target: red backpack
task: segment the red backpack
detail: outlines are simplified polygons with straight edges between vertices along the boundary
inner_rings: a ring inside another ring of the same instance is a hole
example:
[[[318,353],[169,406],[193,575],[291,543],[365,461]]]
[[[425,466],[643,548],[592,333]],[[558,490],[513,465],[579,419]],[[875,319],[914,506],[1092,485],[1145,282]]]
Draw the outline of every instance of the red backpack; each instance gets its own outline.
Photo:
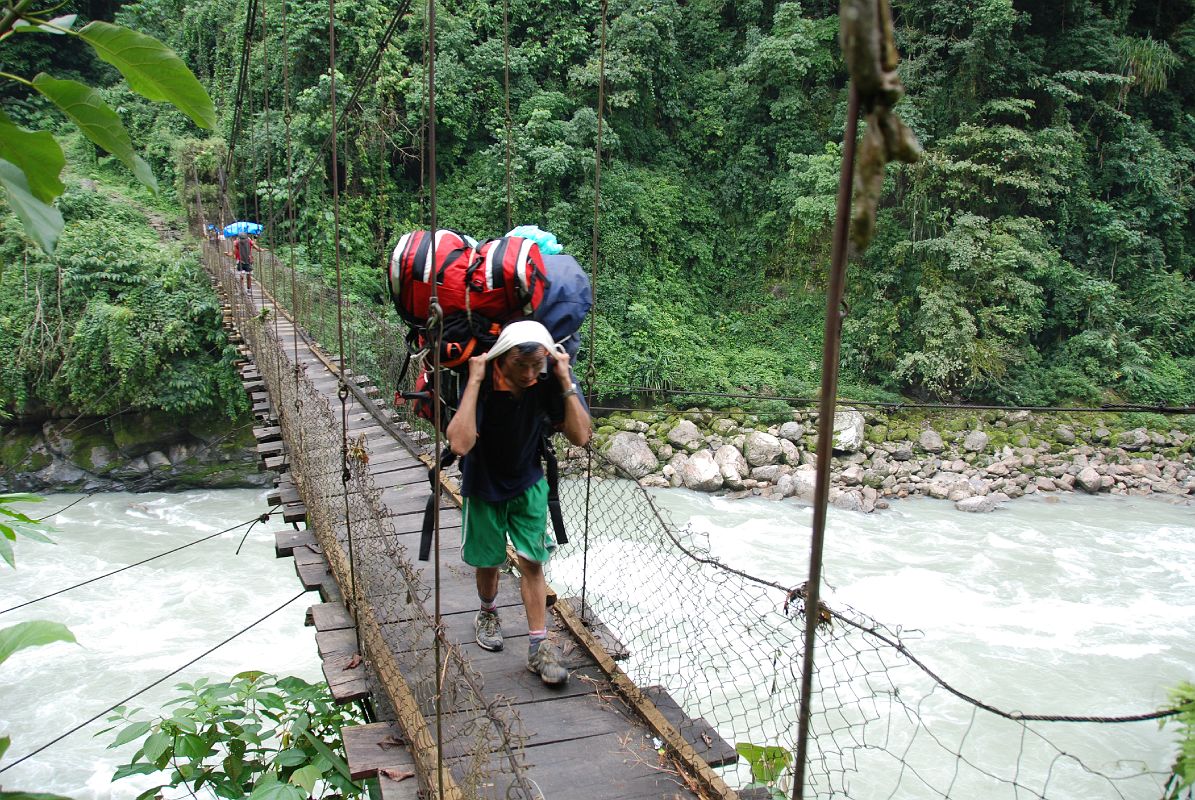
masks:
[[[459,312],[469,317],[481,317],[486,323],[474,323],[467,327],[486,329],[489,323],[503,323],[515,318],[532,315],[542,300],[548,283],[538,244],[528,238],[506,237],[488,240],[479,245],[469,236],[447,229],[441,229],[432,237],[428,231],[421,230],[403,234],[392,254],[388,269],[388,285],[391,299],[399,315],[414,328],[426,327],[433,283],[445,320]],[[468,349],[463,341],[458,352]]]

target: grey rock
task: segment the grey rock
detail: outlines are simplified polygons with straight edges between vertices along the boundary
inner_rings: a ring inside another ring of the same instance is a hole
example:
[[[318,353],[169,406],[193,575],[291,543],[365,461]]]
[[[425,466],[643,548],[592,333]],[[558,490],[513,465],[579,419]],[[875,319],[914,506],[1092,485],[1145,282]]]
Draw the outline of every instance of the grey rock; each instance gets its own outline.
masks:
[[[912,460],[914,456],[913,450],[911,446],[907,444],[900,444],[891,451],[891,455],[894,460],[903,462],[907,462]]]
[[[968,452],[972,452],[977,453],[985,451],[989,442],[989,438],[988,434],[980,430],[973,430],[966,435],[963,442],[963,449]]]
[[[787,439],[781,438],[780,443],[782,451],[782,458],[783,462],[794,466],[799,464],[801,455],[800,451],[795,443]]]
[[[1058,427],[1055,431],[1055,438],[1061,443],[1067,445],[1074,444],[1076,437],[1073,430],[1068,426],[1063,425]]]
[[[985,496],[977,496],[961,499],[955,502],[956,509],[967,512],[976,513],[987,513],[995,510],[1000,504],[999,499],[992,495]]]
[[[934,429],[927,429],[922,431],[918,438],[918,443],[923,451],[929,453],[940,453],[944,448],[944,444],[941,436]]]
[[[848,409],[835,414],[834,419],[833,449],[840,452],[854,453],[861,448],[865,440],[865,419],[861,413],[853,409]]]
[[[778,432],[780,438],[794,442],[800,442],[803,438],[806,432],[805,427],[799,423],[790,421],[781,425]]]
[[[689,420],[685,419],[679,421],[667,434],[667,441],[677,447],[688,450],[694,445],[699,445],[702,441],[702,434],[699,428]]]
[[[843,510],[863,512],[865,505],[864,500],[861,492],[852,490],[839,492],[831,501],[835,507]]]
[[[728,488],[737,489],[742,488],[742,478],[749,474],[749,465],[740,451],[732,445],[724,445],[714,452],[714,461],[719,466],[720,472]]]
[[[1138,428],[1122,433],[1118,439],[1117,444],[1121,447],[1127,450],[1138,451],[1143,449],[1150,445],[1152,441],[1147,431],[1143,428]]]
[[[724,481],[718,465],[714,460],[712,453],[708,450],[699,450],[687,459],[680,471],[681,478],[685,486],[691,490],[711,492],[722,488]]]
[[[609,440],[605,452],[608,459],[635,479],[640,479],[650,474],[659,468],[659,461],[645,440],[635,433],[623,431],[616,434]]]
[[[89,458],[92,469],[97,470],[102,470],[112,462],[113,458],[113,454],[111,449],[104,445],[96,445],[91,448]]]
[[[784,465],[763,465],[752,469],[750,474],[751,478],[762,482],[775,483],[781,475],[788,474],[790,468]]]
[[[748,464],[755,467],[777,463],[781,459],[783,452],[779,438],[770,434],[758,431],[754,431],[746,435],[743,452]]]

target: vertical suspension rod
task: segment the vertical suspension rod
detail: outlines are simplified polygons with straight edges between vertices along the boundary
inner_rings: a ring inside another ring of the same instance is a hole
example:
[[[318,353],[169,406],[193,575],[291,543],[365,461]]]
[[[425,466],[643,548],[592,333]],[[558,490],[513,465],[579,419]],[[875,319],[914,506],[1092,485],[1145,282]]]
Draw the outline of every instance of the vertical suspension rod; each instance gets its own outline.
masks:
[[[849,85],[848,105],[837,201],[825,319],[817,444],[817,462],[809,572],[805,588],[805,625],[800,700],[797,756],[794,771],[793,798],[801,800],[805,797],[804,781],[807,764],[814,651],[819,614],[818,610],[832,455],[832,442],[837,391],[847,256],[847,244],[859,103],[857,88],[853,79]]]

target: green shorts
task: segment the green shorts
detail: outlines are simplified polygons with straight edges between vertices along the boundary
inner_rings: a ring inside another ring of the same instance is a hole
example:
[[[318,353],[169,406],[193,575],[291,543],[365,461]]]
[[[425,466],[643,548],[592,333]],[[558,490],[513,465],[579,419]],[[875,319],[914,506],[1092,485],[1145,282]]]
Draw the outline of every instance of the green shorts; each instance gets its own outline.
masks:
[[[477,498],[464,497],[464,509],[462,557],[467,564],[476,567],[498,567],[507,562],[506,548],[507,536],[519,555],[535,563],[546,564],[556,543],[547,530],[547,480],[543,478],[520,495],[505,501],[494,503]]]

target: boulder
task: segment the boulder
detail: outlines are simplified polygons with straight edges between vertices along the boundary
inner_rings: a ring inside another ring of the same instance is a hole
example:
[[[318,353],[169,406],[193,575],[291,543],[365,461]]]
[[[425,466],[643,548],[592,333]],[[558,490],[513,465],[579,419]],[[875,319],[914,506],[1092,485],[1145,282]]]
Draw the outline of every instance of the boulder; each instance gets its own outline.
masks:
[[[609,460],[635,479],[642,478],[659,469],[659,461],[645,440],[635,433],[623,431],[616,434],[609,440],[605,450],[605,455]]]
[[[160,451],[151,451],[145,456],[145,460],[148,466],[151,470],[167,469],[171,467],[171,463],[168,457]]]
[[[957,510],[975,513],[985,513],[993,511],[1000,505],[1000,500],[994,495],[989,495],[985,496],[975,496],[959,500],[954,503]]]
[[[1119,437],[1117,442],[1119,446],[1127,450],[1138,451],[1147,447],[1152,444],[1152,440],[1147,431],[1143,427],[1123,432]]]
[[[781,438],[780,443],[782,451],[782,461],[787,464],[797,466],[800,462],[800,451],[795,443],[787,439]]]
[[[989,438],[988,434],[980,430],[973,430],[966,435],[963,442],[963,449],[968,452],[973,452],[977,453],[982,452],[987,448],[989,442]]]
[[[796,422],[790,421],[781,425],[778,432],[780,438],[793,442],[801,442],[807,430],[804,426]]]
[[[682,419],[667,434],[667,441],[677,447],[687,450],[693,450],[700,446],[703,440],[703,436],[699,428],[690,420]]]
[[[834,419],[833,448],[836,451],[853,453],[861,448],[865,439],[865,420],[862,414],[856,410],[848,409],[835,414]]]
[[[722,445],[714,454],[714,459],[726,484],[729,488],[736,489],[742,488],[742,478],[749,474],[749,465],[740,451],[732,445]]]
[[[724,481],[719,466],[715,461],[711,451],[702,449],[687,458],[679,471],[682,481],[686,488],[697,491],[711,492],[722,488]]]
[[[863,470],[858,464],[851,464],[841,471],[839,478],[842,483],[847,486],[856,486],[862,483],[863,479]]]
[[[1100,475],[1095,468],[1088,466],[1080,471],[1075,479],[1076,483],[1080,488],[1089,493],[1098,493],[1103,486],[1103,476]]]
[[[768,433],[757,431],[753,431],[745,436],[743,452],[748,464],[753,467],[775,464],[781,459],[783,452],[779,438]]]
[[[789,467],[782,465],[763,465],[752,469],[750,474],[751,478],[761,482],[774,483],[778,480],[781,475],[786,474],[790,471]]]
[[[856,490],[849,490],[838,493],[831,501],[835,507],[843,510],[864,512],[865,504],[862,493]]]
[[[932,429],[927,429],[922,431],[918,438],[918,443],[923,451],[930,453],[940,453],[944,449],[944,445],[941,435]]]
[[[816,487],[816,470],[809,467],[803,466],[791,474],[792,486],[792,495],[802,499],[809,500],[813,498]]]
[[[1061,443],[1067,445],[1074,444],[1076,437],[1072,429],[1068,426],[1063,425],[1058,427],[1055,431],[1055,438]]]
[[[913,450],[911,446],[907,444],[900,444],[894,448],[891,452],[892,459],[896,461],[907,462],[912,460],[914,456]]]

